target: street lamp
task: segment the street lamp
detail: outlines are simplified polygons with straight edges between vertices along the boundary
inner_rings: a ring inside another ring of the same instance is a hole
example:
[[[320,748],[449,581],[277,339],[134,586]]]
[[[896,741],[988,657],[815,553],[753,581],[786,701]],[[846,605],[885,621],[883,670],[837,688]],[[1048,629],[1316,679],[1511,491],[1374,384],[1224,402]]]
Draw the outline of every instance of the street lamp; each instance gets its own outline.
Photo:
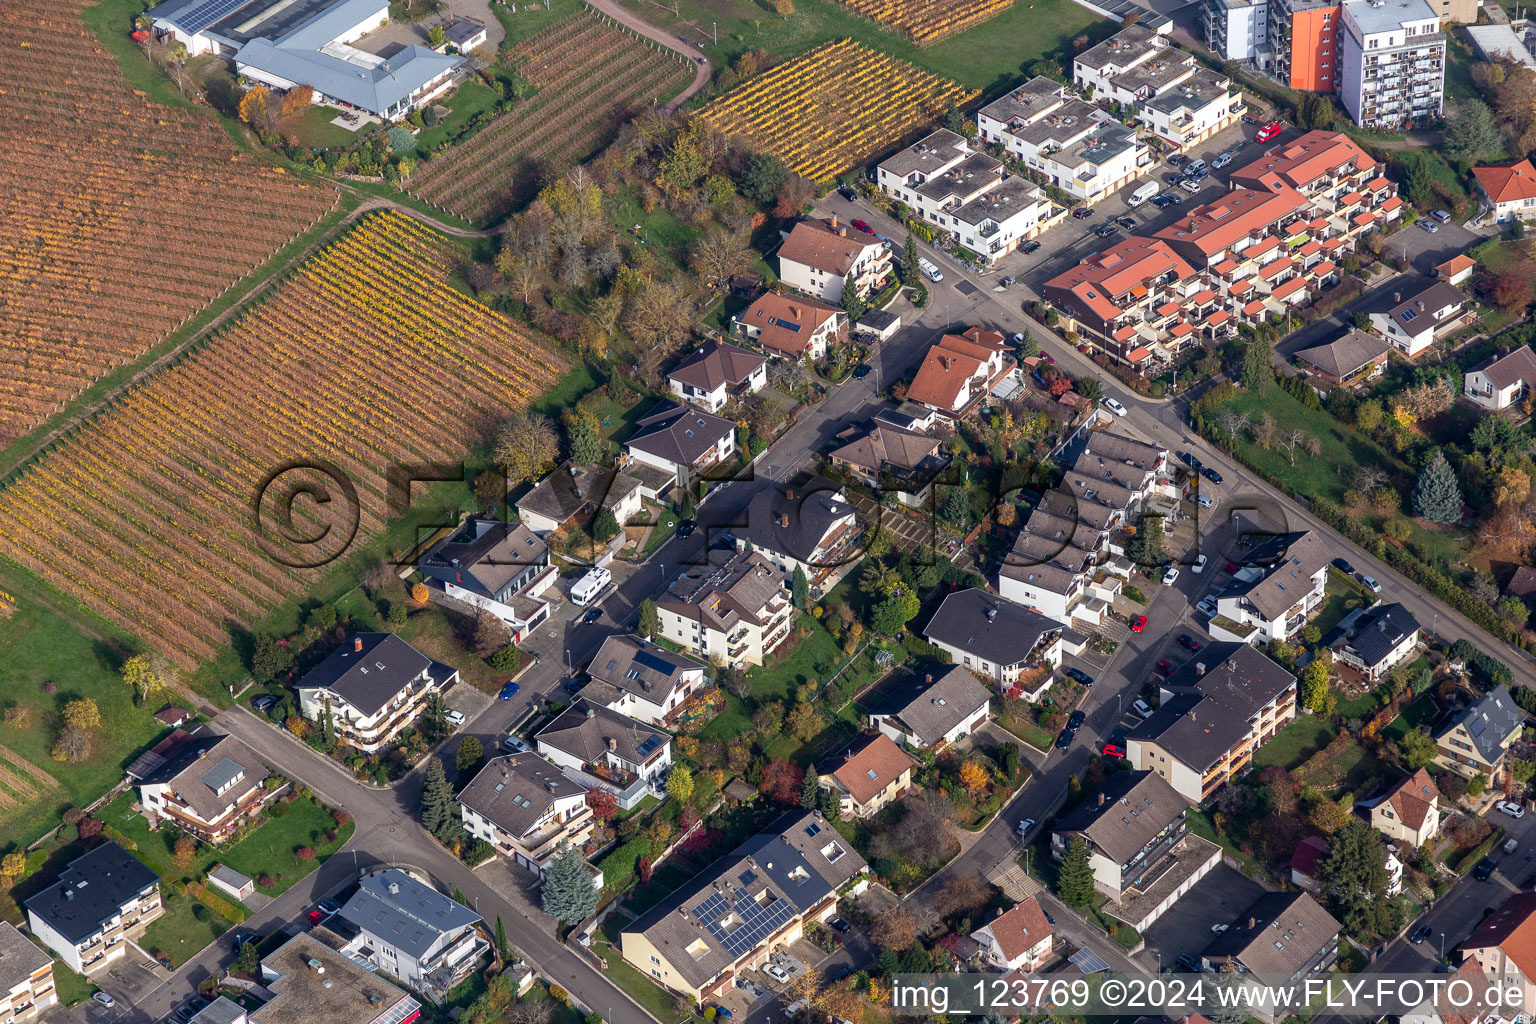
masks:
[[[1444,947],[1445,937],[1443,930],[1440,934],[1441,943],[1440,946],[1440,959],[1443,963],[1445,959],[1445,951]]]
[[[574,674],[572,666],[570,649],[566,647],[565,652],[568,670],[568,674]]]

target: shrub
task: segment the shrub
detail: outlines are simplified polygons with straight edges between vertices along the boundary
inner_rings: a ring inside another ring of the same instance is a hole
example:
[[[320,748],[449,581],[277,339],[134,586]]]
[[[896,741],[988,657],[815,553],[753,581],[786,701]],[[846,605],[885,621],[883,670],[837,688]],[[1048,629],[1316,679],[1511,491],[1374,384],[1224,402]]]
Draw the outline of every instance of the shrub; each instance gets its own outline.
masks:
[[[352,820],[350,814],[346,811],[342,809],[336,809],[332,815],[337,828],[342,828],[349,824]]]
[[[65,824],[59,828],[58,834],[61,841],[67,843],[73,842],[78,838],[79,832],[78,826],[70,824]]]
[[[207,922],[211,917],[211,912],[207,907],[200,903],[193,905],[192,912],[195,919],[200,922]]]
[[[258,887],[265,889],[272,889],[276,884],[276,880],[269,874],[263,874],[257,880]]]
[[[78,825],[81,820],[86,814],[78,808],[71,807],[64,812],[62,816],[62,820],[65,825]]]

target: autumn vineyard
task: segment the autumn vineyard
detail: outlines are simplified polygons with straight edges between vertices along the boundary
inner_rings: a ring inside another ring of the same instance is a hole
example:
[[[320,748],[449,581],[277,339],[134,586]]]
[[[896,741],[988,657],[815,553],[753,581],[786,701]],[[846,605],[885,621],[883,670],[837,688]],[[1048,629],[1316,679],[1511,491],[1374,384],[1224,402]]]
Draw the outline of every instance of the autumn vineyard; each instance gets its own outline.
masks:
[[[456,461],[474,437],[548,387],[564,369],[560,361],[510,323],[445,284],[460,254],[454,245],[404,215],[379,212],[306,262],[266,300],[194,354],[128,393],[40,458],[0,494],[0,551],[187,666],[208,657],[228,638],[230,623],[248,625],[310,586],[324,569],[288,568],[299,561],[270,558],[268,542],[252,523],[252,503],[269,474],[292,462],[325,462],[339,469],[357,489],[359,538],[378,532],[388,518],[386,472],[390,466]],[[303,519],[294,535],[316,534],[323,527],[298,505]],[[172,579],[180,589],[173,600],[165,590]]]
[[[607,142],[618,125],[654,102],[665,102],[693,77],[691,68],[674,53],[614,26],[596,13],[572,15],[515,47],[503,60],[539,90],[462,143],[421,163],[410,179],[408,189],[419,198],[471,221],[490,221],[506,213],[538,179],[543,165],[585,159]]]
[[[237,151],[212,115],[155,105],[133,89],[79,15],[82,0],[29,0],[0,5],[0,120],[6,127],[8,157],[0,171],[0,354],[0,445],[32,429],[114,367],[134,360],[335,205],[336,191],[328,186],[304,184]]]
[[[706,106],[700,116],[728,135],[743,137],[755,148],[775,154],[795,173],[824,183],[869,160],[875,153],[939,117],[951,102],[961,107],[979,94],[958,84],[847,40],[823,45],[762,74]]]
[[[1014,4],[1017,0],[841,0],[845,5],[857,13],[904,34],[920,46],[929,45],[973,27],[1001,13]]]

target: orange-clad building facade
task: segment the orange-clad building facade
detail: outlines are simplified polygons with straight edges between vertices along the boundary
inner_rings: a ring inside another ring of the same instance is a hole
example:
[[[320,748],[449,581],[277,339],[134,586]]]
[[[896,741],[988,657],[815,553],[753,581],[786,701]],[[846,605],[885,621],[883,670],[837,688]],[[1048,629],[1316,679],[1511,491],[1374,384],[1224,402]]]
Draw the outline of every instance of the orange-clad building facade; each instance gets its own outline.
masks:
[[[1292,89],[1323,92],[1337,91],[1341,66],[1341,41],[1342,9],[1339,4],[1321,4],[1304,0],[1270,0],[1269,31],[1275,59],[1277,76]]]

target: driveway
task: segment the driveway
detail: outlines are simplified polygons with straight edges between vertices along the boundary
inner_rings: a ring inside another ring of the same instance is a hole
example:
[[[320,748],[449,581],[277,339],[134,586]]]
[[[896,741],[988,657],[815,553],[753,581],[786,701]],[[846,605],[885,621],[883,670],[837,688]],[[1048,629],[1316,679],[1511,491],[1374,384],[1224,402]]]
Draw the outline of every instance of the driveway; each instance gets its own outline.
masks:
[[[1173,966],[1178,955],[1189,953],[1198,954],[1214,936],[1212,926],[1232,923],[1264,890],[1260,885],[1223,862],[1218,865],[1144,932],[1147,947],[1165,968]]]

